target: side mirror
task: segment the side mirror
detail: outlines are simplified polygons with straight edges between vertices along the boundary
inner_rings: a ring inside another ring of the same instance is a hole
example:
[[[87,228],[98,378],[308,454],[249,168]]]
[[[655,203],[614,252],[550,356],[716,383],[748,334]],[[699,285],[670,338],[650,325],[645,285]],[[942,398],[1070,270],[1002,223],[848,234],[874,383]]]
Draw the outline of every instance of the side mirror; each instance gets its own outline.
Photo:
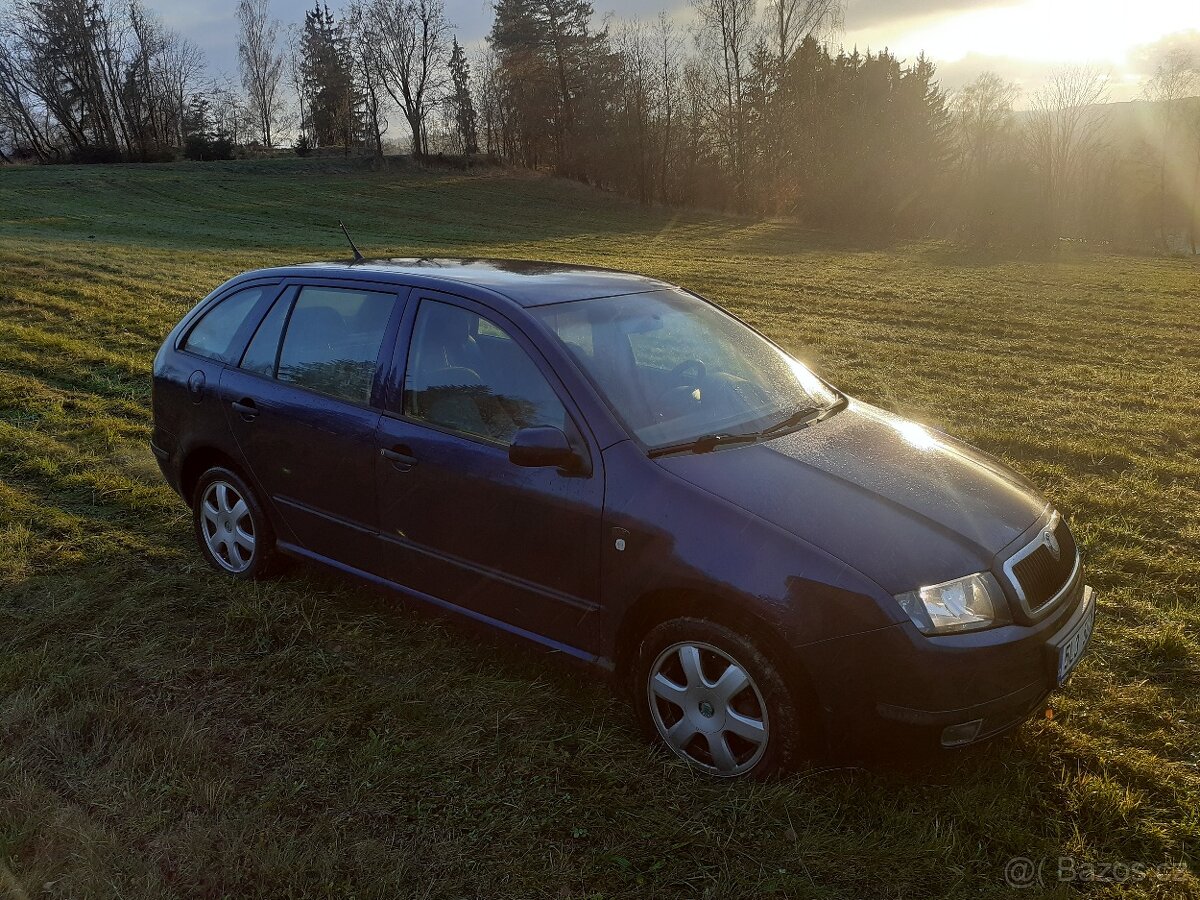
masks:
[[[571,471],[577,470],[580,462],[579,456],[572,448],[566,435],[561,429],[551,426],[535,426],[521,429],[515,434],[509,448],[509,461],[517,466],[534,468],[547,467],[556,467]]]

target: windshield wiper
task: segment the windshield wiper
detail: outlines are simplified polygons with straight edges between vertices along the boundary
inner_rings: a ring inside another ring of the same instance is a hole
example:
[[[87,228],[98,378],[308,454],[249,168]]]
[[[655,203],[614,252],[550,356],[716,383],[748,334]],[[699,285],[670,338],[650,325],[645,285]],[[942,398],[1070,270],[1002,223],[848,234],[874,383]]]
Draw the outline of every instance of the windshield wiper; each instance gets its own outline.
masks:
[[[845,398],[841,398],[828,406],[816,407],[802,407],[779,422],[763,430],[759,435],[765,437],[782,431],[807,425],[822,419],[843,407],[846,403]]]
[[[767,435],[772,434],[809,423],[822,415],[826,407],[801,407],[787,417],[763,430],[760,434]]]
[[[757,442],[761,435],[757,432],[739,434],[717,433],[703,435],[697,438],[687,441],[654,448],[647,453],[650,458],[684,452],[699,453],[709,452],[720,446]]]
[[[763,430],[744,433],[712,433],[703,435],[694,439],[651,449],[647,455],[652,458],[684,452],[699,453],[710,452],[718,447],[736,444],[756,443],[780,432],[819,421],[844,407],[848,401],[843,397],[828,406],[818,407],[802,407],[789,415],[783,420]]]

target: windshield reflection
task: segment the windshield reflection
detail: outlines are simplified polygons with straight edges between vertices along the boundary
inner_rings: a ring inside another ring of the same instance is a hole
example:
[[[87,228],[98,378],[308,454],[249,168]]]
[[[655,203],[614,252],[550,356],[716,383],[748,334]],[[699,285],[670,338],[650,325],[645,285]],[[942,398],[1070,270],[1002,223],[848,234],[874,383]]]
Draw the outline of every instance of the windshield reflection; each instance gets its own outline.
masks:
[[[806,410],[827,408],[839,401],[840,395],[802,364],[729,315],[688,293],[673,289],[540,307],[531,311],[550,327],[583,368],[630,431],[652,449],[719,434],[733,435],[755,433]]]

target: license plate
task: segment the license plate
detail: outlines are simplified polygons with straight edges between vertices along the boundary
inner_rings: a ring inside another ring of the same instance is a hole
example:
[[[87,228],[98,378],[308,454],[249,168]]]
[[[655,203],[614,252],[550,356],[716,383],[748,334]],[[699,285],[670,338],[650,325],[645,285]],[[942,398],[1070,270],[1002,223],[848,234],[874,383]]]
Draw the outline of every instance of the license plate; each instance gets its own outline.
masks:
[[[1096,608],[1094,598],[1089,591],[1086,601],[1086,612],[1078,624],[1074,626],[1070,632],[1057,643],[1058,651],[1058,685],[1063,684],[1079,661],[1088,645],[1094,629]]]

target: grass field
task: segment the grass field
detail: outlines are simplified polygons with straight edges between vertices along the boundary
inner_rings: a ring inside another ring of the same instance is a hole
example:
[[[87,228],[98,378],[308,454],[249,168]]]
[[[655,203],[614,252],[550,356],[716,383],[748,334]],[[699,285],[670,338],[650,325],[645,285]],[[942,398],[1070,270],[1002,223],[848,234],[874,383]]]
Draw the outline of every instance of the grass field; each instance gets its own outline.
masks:
[[[142,167],[0,169],[0,897],[317,896],[362,897],[876,897],[1007,896],[1005,862],[1016,855],[1045,861],[1037,895],[1200,897],[1200,269],[1194,261],[1079,255],[1025,259],[983,258],[935,244],[870,248],[843,247],[791,225],[641,209],[579,186],[519,175],[447,176],[396,166],[382,175],[343,161],[274,162]],[[230,584],[201,563],[184,505],[163,485],[148,449],[150,360],[169,327],[199,298],[232,274],[257,265],[348,255],[334,226],[342,217],[368,255],[480,254],[546,258],[624,267],[683,283],[733,308],[852,394],[963,436],[1031,476],[1074,520],[1102,612],[1091,652],[1047,718],[987,745],[920,766],[814,769],[771,784],[723,784],[701,779],[637,740],[629,710],[590,677],[539,653],[403,607],[393,599],[307,568],[265,585]],[[1121,867],[1107,873],[1124,883],[1057,883],[1058,859],[1171,867],[1168,873],[1136,879]]]

